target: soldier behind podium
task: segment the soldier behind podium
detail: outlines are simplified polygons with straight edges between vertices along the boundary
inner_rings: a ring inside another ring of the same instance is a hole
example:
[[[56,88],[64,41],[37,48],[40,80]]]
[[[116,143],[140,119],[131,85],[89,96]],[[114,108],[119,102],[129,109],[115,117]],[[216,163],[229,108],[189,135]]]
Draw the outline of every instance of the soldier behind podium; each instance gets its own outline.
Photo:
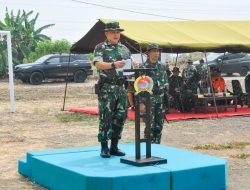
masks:
[[[164,65],[160,63],[159,59],[160,55],[160,51],[161,49],[158,44],[149,44],[147,47],[147,52],[146,52],[148,57],[146,61],[143,65],[139,66],[142,68],[149,68],[156,69],[155,71],[151,71],[146,75],[152,78],[154,84],[153,87],[153,93],[150,97],[150,101],[151,107],[150,106],[151,118],[151,127],[150,125],[151,133],[152,143],[160,144],[161,140],[162,131],[164,122],[166,109],[165,107],[166,105],[164,101],[164,94],[166,94],[166,87],[168,83],[166,71],[166,69]],[[140,96],[144,96],[142,92]]]
[[[169,82],[169,93],[172,97],[174,101],[174,103],[173,101],[175,107],[178,111],[183,112],[183,106],[182,99],[180,91],[183,84],[183,80],[181,76],[179,76],[179,74],[180,72],[178,67],[174,67],[172,71],[173,75],[170,77]]]
[[[120,38],[120,32],[125,31],[120,27],[118,22],[112,22],[105,24],[105,25],[105,35],[107,39],[103,42],[99,44],[95,47],[93,63],[98,70],[99,74],[99,80],[96,89],[98,95],[99,121],[99,129],[98,140],[101,144],[101,152],[100,156],[104,158],[108,158],[112,155],[119,156],[123,156],[126,154],[119,149],[118,148],[118,142],[121,137],[122,132],[126,117],[127,117],[127,103],[126,90],[124,86],[125,79],[122,72],[118,73],[116,71],[117,68],[121,68],[125,65],[123,60],[130,59],[130,52],[127,47],[123,45],[119,42]],[[108,140],[111,139],[111,145],[109,150],[108,146]]]

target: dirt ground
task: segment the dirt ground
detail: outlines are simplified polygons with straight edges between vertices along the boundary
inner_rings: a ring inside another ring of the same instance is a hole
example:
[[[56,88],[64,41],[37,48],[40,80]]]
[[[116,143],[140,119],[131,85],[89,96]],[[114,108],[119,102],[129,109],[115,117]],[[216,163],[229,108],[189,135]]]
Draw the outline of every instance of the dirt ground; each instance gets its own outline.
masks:
[[[63,103],[64,88],[65,86],[64,82],[48,82],[38,86],[34,86],[15,81],[15,113],[10,113],[8,81],[0,81],[0,166],[0,189],[9,190],[45,190],[40,186],[33,183],[18,173],[17,168],[18,159],[24,159],[27,151],[38,150],[97,145],[98,120],[97,116],[81,114],[80,119],[74,119],[74,115],[65,111],[61,111]],[[246,116],[240,117],[229,117],[221,119],[205,119],[181,121],[166,123],[163,132],[162,144],[204,153],[226,159],[228,162],[228,190],[250,190],[250,157],[243,157],[250,154],[250,117]],[[69,83],[65,109],[72,107],[76,107],[97,106],[97,101],[93,91],[93,80],[88,80],[82,84]],[[234,146],[229,149],[221,149],[217,150],[211,149],[194,149],[195,146],[200,146],[213,143],[218,145],[222,145],[226,143],[240,143],[246,145],[241,147]],[[134,141],[134,121],[127,121],[125,127],[123,134],[122,143]]]

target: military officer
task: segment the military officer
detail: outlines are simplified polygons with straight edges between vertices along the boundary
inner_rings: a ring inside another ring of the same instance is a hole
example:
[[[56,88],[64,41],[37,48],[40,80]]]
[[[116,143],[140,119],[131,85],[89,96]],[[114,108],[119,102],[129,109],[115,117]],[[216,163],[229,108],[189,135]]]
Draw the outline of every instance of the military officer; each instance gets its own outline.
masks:
[[[100,156],[104,158],[108,158],[112,155],[119,156],[123,156],[126,154],[118,148],[118,142],[121,137],[122,132],[126,117],[127,117],[127,103],[126,90],[124,86],[125,79],[122,72],[117,72],[116,69],[124,67],[125,60],[129,59],[131,54],[128,48],[119,42],[120,38],[120,32],[125,31],[120,27],[118,22],[110,22],[105,24],[104,32],[107,40],[95,46],[93,63],[98,70],[99,74],[99,79],[97,88],[98,94],[99,121],[99,127],[98,140],[101,144],[101,152]],[[108,140],[111,139],[111,145],[109,150],[108,146]]]
[[[147,74],[148,76],[152,78],[154,84],[153,91],[153,95],[150,96],[150,100],[151,108],[150,106],[151,116],[151,127],[150,125],[151,133],[152,143],[160,144],[165,115],[165,110],[164,95],[166,92],[166,87],[168,83],[165,65],[161,64],[159,60],[160,53],[160,49],[158,44],[149,44],[147,47],[147,52],[146,52],[148,57],[146,61],[143,65],[139,66],[142,68],[151,68],[156,69],[156,71],[152,71]],[[141,97],[144,94],[142,93]]]
[[[193,61],[190,59],[188,59],[187,64],[184,68],[182,72],[182,77],[185,82],[187,82],[193,75],[194,77],[194,75],[197,71],[194,65],[193,66]]]
[[[197,67],[197,71],[199,74],[201,79],[200,82],[200,92],[203,93],[207,93],[208,91],[208,83],[209,85],[208,78],[208,68],[207,64],[204,63],[204,59],[200,59],[199,62],[200,63]]]

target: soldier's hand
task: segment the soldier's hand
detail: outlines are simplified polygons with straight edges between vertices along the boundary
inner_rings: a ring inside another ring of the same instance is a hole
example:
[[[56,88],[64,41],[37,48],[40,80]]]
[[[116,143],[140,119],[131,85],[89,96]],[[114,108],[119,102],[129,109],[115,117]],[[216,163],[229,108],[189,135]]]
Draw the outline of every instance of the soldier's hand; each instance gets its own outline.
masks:
[[[114,63],[116,68],[122,68],[125,64],[125,62],[123,61],[117,61],[115,62]]]

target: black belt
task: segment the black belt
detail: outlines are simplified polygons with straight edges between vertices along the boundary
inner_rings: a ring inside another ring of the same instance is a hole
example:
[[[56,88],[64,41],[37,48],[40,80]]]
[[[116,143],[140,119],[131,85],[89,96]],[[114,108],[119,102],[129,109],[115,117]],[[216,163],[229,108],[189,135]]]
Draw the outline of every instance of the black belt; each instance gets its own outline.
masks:
[[[104,83],[102,84],[106,83],[114,85],[123,85],[124,84],[124,80],[118,80],[114,81],[116,80],[106,79],[100,79],[100,83]]]

